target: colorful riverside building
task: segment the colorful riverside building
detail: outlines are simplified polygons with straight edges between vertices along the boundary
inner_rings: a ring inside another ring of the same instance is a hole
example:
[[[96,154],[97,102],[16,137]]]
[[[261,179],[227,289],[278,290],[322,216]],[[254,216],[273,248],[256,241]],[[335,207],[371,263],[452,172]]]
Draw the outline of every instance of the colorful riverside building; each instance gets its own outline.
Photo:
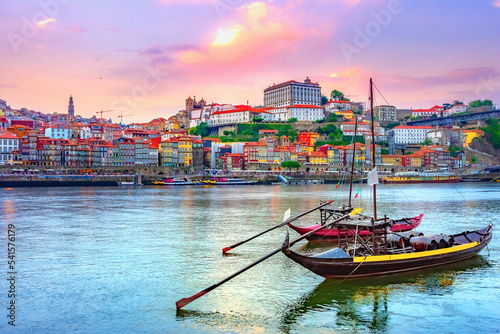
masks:
[[[27,137],[29,132],[34,129],[31,128],[31,127],[23,125],[14,125],[9,127],[8,126],[7,130],[15,135],[20,139],[24,138],[22,137]]]
[[[20,141],[18,137],[9,131],[1,130],[0,133],[0,164],[8,164],[10,161],[12,164],[13,156],[12,158],[13,151],[19,150],[20,146]]]
[[[391,166],[411,168],[419,168],[424,167],[428,168],[445,167],[455,167],[456,161],[452,159],[449,152],[444,150],[440,146],[434,145],[429,147],[425,146],[415,153],[408,155],[382,155],[382,165],[387,166]]]
[[[161,142],[159,145],[160,165],[170,167],[186,167],[203,168],[203,155],[204,157],[203,141],[195,136],[180,135],[182,136],[175,136]]]

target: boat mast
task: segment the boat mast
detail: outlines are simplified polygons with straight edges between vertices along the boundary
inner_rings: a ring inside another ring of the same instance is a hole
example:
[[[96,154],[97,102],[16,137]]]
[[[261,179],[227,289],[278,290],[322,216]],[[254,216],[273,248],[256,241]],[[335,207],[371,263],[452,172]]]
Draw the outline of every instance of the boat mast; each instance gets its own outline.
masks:
[[[351,207],[352,187],[353,181],[353,177],[355,158],[356,146],[357,126],[357,118],[354,113],[355,126],[354,131],[353,143],[352,156],[352,160],[350,176],[350,181],[349,200],[349,207]]]
[[[375,169],[376,165],[375,142],[374,137],[375,139],[374,132],[374,115],[373,94],[373,85],[372,78],[370,78],[370,97],[371,119],[371,128],[372,146],[371,151],[372,149],[372,160],[373,166]],[[377,217],[376,196],[376,184],[373,184],[373,200],[374,206],[373,206],[374,214],[374,218],[376,221]]]

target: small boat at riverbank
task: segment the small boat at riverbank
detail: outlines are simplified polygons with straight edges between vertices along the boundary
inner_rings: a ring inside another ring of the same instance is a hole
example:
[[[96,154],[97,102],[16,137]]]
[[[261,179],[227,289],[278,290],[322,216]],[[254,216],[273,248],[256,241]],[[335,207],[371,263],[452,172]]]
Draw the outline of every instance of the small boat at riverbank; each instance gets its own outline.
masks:
[[[215,177],[211,180],[207,180],[201,181],[207,185],[242,185],[255,184],[259,181],[257,180],[247,180],[243,178],[231,178],[219,177]]]
[[[382,183],[391,184],[400,184],[423,183],[457,183],[461,181],[461,178],[456,175],[452,173],[425,172],[399,172],[392,176],[387,176],[381,179]]]
[[[165,178],[160,181],[155,181],[151,182],[155,185],[172,186],[178,186],[195,185],[196,183],[192,181],[189,177],[181,177],[177,178]]]

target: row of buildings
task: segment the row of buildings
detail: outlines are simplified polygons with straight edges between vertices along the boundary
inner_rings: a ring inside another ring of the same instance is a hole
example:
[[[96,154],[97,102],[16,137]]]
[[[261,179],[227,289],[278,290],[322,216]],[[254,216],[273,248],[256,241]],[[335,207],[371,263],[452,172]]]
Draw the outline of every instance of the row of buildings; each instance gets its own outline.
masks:
[[[169,131],[154,137],[120,137],[108,141],[102,137],[80,138],[75,140],[62,138],[51,138],[32,130],[21,138],[8,131],[0,131],[0,148],[3,162],[33,166],[87,168],[106,167],[134,167],[161,166],[176,169],[182,168],[191,170],[214,169],[239,170],[281,170],[281,162],[294,161],[301,163],[301,170],[308,172],[344,171],[352,163],[354,154],[355,166],[363,169],[373,166],[371,146],[359,143],[342,146],[324,145],[316,148],[315,144],[321,135],[314,132],[301,132],[296,141],[292,142],[285,136],[277,137],[277,130],[260,130],[260,139],[256,142],[223,143],[217,138],[202,138],[187,135],[185,131]],[[450,168],[462,166],[460,160],[450,157],[449,152],[436,145],[425,147],[415,153],[407,155],[383,155],[380,145],[375,145],[376,164],[390,169],[395,166],[413,168],[446,166]]]

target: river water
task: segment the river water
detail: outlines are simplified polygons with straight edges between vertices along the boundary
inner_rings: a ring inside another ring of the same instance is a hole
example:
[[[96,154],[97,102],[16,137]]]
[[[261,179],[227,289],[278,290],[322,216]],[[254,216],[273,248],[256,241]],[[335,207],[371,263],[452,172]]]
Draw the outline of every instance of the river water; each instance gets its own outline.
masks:
[[[338,204],[345,203],[348,190],[345,185],[336,190],[336,185],[284,186],[274,185],[199,187],[20,188],[0,189],[0,207],[2,230],[0,253],[3,258],[0,275],[1,315],[0,332],[25,333],[229,333],[402,333],[491,333],[500,331],[500,240],[497,232],[500,213],[500,183],[462,183],[423,185],[379,185],[377,199],[379,216],[385,214],[394,218],[410,217],[425,213],[419,230],[425,233],[453,233],[485,227],[490,220],[495,224],[493,242],[474,259],[441,268],[376,278],[339,281],[326,280],[309,272],[279,253],[193,302],[180,311],[176,311],[175,302],[203,290],[279,247],[286,235],[286,228],[282,227],[237,248],[228,256],[221,256],[221,249],[244,239],[280,222],[286,209],[291,208],[292,216],[317,206],[321,200],[335,199]],[[13,224],[16,233],[15,328],[8,324],[8,299],[7,236],[9,224]],[[370,214],[371,192],[364,184],[354,204]],[[319,212],[314,212],[297,223],[304,226],[319,221]],[[304,242],[293,248],[306,251],[325,245]]]

